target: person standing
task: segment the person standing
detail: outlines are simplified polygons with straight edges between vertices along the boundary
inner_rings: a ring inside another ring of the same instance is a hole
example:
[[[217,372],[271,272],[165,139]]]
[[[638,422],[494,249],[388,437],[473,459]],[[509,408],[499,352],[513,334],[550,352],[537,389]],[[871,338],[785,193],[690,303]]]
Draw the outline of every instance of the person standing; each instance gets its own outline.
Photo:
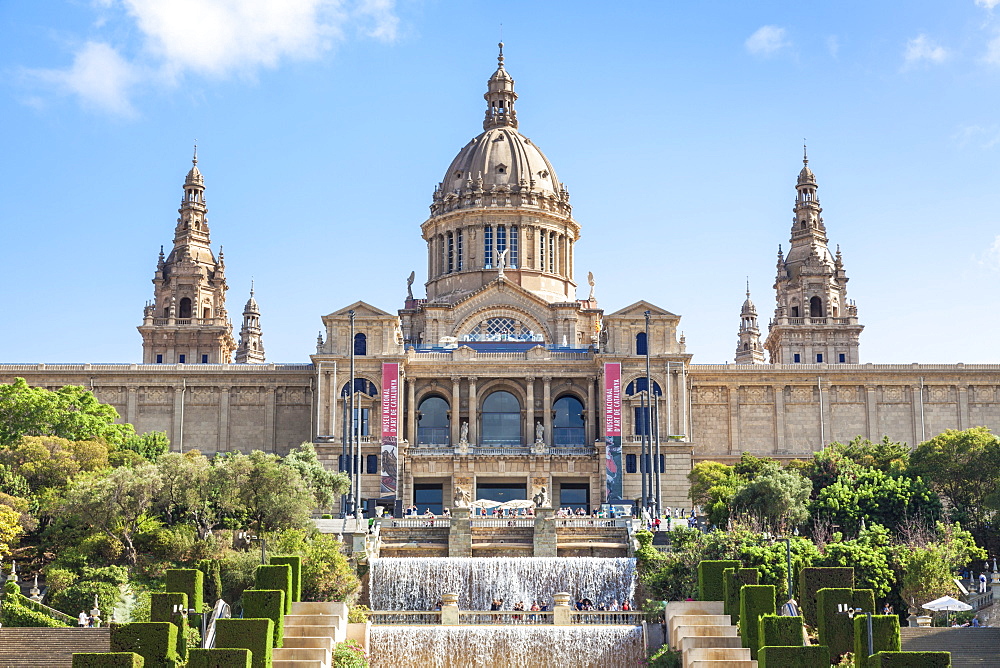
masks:
[[[986,573],[981,573],[979,577],[979,593],[986,593],[987,589],[987,577]]]
[[[81,611],[78,617],[78,627],[84,628],[88,627],[90,622],[90,618],[86,611]]]

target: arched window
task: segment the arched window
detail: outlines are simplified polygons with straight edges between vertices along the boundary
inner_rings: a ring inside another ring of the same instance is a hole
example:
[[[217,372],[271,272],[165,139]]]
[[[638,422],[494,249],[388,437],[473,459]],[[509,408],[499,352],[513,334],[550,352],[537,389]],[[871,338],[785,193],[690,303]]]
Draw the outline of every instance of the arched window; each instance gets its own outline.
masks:
[[[496,391],[487,396],[482,405],[481,417],[482,423],[481,440],[484,445],[491,446],[500,446],[521,445],[521,426],[520,405],[518,399],[508,391]]]
[[[631,396],[647,390],[647,380],[644,376],[635,379],[626,386],[626,395]],[[653,381],[653,392],[654,396],[662,396],[662,392],[660,387],[656,381]]]
[[[586,444],[584,409],[582,402],[575,397],[567,395],[559,398],[553,405],[555,415],[553,423],[553,444],[557,446],[577,446]]]
[[[192,310],[191,299],[186,297],[185,297],[180,300],[179,305],[179,312],[177,316],[179,318],[191,318]]]
[[[356,333],[354,337],[354,341],[353,343],[355,355],[366,355],[367,343],[366,335],[363,333]]]
[[[488,269],[492,268],[494,260],[493,233],[493,228],[487,225],[484,229],[484,267]]]
[[[645,332],[641,332],[636,335],[635,340],[635,355],[646,355],[648,350],[647,343],[647,337]]]
[[[810,307],[810,317],[823,317],[822,303],[821,299],[817,295],[811,298],[809,303]]]
[[[418,444],[433,445],[450,445],[448,410],[449,406],[446,400],[439,396],[431,396],[422,400],[418,407],[418,417],[417,440]]]
[[[354,391],[360,393],[373,397],[377,396],[377,390],[374,383],[364,378],[354,378]],[[341,396],[349,396],[350,382],[344,384],[341,392]]]

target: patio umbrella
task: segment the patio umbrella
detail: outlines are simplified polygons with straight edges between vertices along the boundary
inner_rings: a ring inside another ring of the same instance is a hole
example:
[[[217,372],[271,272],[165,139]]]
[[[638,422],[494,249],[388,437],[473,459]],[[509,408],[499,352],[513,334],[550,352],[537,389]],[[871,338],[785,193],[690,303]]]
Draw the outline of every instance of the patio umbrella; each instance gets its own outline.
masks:
[[[500,502],[488,499],[479,499],[469,504],[470,508],[474,508],[487,509],[496,507],[501,505]]]
[[[949,596],[945,596],[923,605],[922,608],[934,611],[946,611],[946,620],[950,619],[950,611],[968,611],[973,609],[973,606]]]
[[[513,509],[522,509],[531,508],[535,507],[535,503],[530,500],[512,500],[504,503],[498,506],[502,508]]]

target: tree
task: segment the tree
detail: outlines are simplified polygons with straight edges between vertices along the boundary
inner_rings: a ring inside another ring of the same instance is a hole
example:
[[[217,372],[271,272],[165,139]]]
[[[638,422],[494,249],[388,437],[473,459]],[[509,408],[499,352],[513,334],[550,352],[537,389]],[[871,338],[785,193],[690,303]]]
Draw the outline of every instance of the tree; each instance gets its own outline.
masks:
[[[812,516],[826,518],[840,527],[842,532],[854,536],[860,531],[862,523],[870,524],[877,523],[895,533],[908,518],[932,522],[936,521],[941,511],[940,501],[919,477],[913,478],[903,475],[891,476],[878,469],[857,467],[850,470],[843,470],[836,480],[822,488],[814,501],[809,504]]]
[[[72,477],[81,472],[100,470],[108,467],[108,448],[102,441],[74,441],[55,436],[23,436],[15,443],[0,449],[0,463],[11,469],[26,480],[33,492],[38,492],[40,488],[55,488],[60,489],[66,486]]]
[[[21,514],[11,507],[7,505],[0,503],[0,559],[9,554],[23,532],[23,528],[20,522]]]
[[[862,531],[856,539],[830,543],[826,545],[824,553],[814,561],[813,566],[830,567],[854,567],[855,589],[872,589],[876,598],[885,598],[896,585],[896,576],[892,568],[892,554],[889,531],[878,524],[872,524]]]
[[[122,449],[131,451],[136,453],[149,462],[156,463],[161,456],[169,452],[170,448],[170,443],[165,431],[151,431],[140,435],[134,434],[125,438],[121,445]]]
[[[82,474],[76,478],[67,490],[62,509],[67,515],[76,516],[83,524],[88,524],[109,537],[120,541],[123,546],[127,563],[133,566],[137,563],[138,553],[134,540],[148,526],[154,525],[157,521],[149,512],[162,487],[162,478],[154,465],[146,464],[134,469],[123,467],[104,472]]]
[[[748,514],[759,519],[773,531],[780,532],[788,528],[800,525],[808,519],[809,515],[806,505],[809,498],[811,487],[810,483],[796,472],[787,470],[767,467],[758,475],[744,484],[733,497],[732,504],[734,511]]]
[[[976,427],[962,431],[948,430],[917,446],[910,457],[909,472],[911,476],[920,476],[931,488],[945,496],[957,513],[958,518],[981,540],[985,540],[988,526],[993,515],[1000,507],[1000,440],[985,427]]]
[[[931,535],[922,536],[897,548],[896,560],[900,574],[900,596],[906,604],[926,602],[947,595],[958,594],[954,580],[954,574],[957,569],[970,563],[987,558],[985,550],[977,547],[971,534],[959,526],[939,522]]]
[[[157,465],[163,484],[155,505],[162,514],[167,524],[172,525],[182,521],[189,521],[194,524],[200,538],[204,539],[215,524],[219,516],[218,507],[221,497],[221,481],[225,474],[214,468],[209,460],[197,450],[189,450],[183,454],[177,453],[169,453],[162,456]]]
[[[691,485],[690,490],[690,495],[694,504],[702,506],[710,521],[715,526],[726,526],[729,520],[731,502],[742,482],[742,478],[736,474],[733,467],[713,461],[706,461],[695,464],[688,476]]]
[[[222,494],[221,503],[224,509],[235,516],[243,514],[255,524],[259,532],[304,526],[314,505],[313,495],[295,468],[281,465],[279,456],[255,450],[248,455],[238,453],[221,458],[216,465],[221,475]]]
[[[0,384],[0,446],[11,445],[24,436],[56,436],[73,441],[82,441],[99,439],[118,446],[128,437],[134,434],[134,428],[128,424],[115,424],[120,416],[113,407],[99,402],[92,393],[80,386],[67,386],[55,391],[29,386],[23,378],[18,378],[11,384]]]
[[[314,497],[316,508],[328,508],[332,506],[336,498],[350,490],[350,480],[346,473],[327,470],[319,460],[314,445],[309,442],[303,442],[299,447],[293,450],[282,460],[282,464],[295,470],[311,491]]]

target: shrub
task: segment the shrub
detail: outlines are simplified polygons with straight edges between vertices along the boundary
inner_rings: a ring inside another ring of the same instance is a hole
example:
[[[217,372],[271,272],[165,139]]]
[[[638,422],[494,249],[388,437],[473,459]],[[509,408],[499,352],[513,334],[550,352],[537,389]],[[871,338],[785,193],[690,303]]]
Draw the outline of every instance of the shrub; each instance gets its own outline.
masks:
[[[216,648],[240,648],[249,650],[252,654],[251,668],[271,668],[272,662],[272,653],[273,623],[271,619],[230,618],[216,620]]]
[[[255,589],[262,590],[279,590],[285,592],[284,604],[286,614],[291,614],[292,567],[287,564],[278,564],[276,565],[261,565],[257,567],[255,578]]]
[[[292,602],[301,601],[302,591],[302,556],[294,555],[271,556],[270,561],[271,565],[277,565],[286,564],[290,566],[292,577],[291,592]]]
[[[753,659],[756,659],[760,644],[758,635],[760,629],[758,620],[762,616],[768,614],[773,615],[776,611],[775,601],[776,589],[774,585],[748,585],[741,588],[740,625],[743,646],[749,648]]]
[[[874,612],[874,597],[871,590],[856,590],[844,588],[825,588],[818,591],[818,622],[819,644],[829,646],[833,658],[854,650],[854,629],[853,622],[847,614],[838,612],[838,605],[845,604],[853,608],[860,608],[862,612]]]
[[[924,668],[948,668],[952,665],[950,652],[938,651],[919,652],[891,651],[882,651],[875,654],[869,662],[870,668],[911,668],[915,667]]]
[[[854,589],[854,572],[852,567],[807,567],[800,570],[799,578],[799,603],[801,612],[807,624],[814,626],[818,626],[818,590],[825,588],[841,588]]]
[[[203,599],[204,575],[199,569],[167,569],[165,574],[166,592],[181,592],[186,594],[189,607],[200,612],[204,609]]]
[[[358,604],[349,607],[348,612],[348,623],[364,623],[368,621],[371,610],[365,605]]]
[[[179,592],[169,592],[165,593],[150,593],[150,622],[169,622],[177,626],[177,652],[182,658],[186,656],[188,623],[185,615],[174,611],[174,606],[179,606],[183,609],[187,609],[187,595]]]
[[[68,569],[50,566],[45,569],[45,584],[48,589],[47,595],[50,600],[54,596],[74,583],[80,576]]]
[[[900,642],[899,619],[896,615],[872,615],[873,654],[884,651],[889,652],[899,651],[901,647]],[[868,659],[868,628],[866,615],[859,615],[854,618],[854,664],[856,668],[868,668],[870,663]]]
[[[336,644],[333,651],[333,657],[332,664],[333,668],[368,668],[369,664],[367,655],[362,646],[352,639]]]
[[[798,647],[803,645],[803,617],[782,616],[766,614],[759,617],[759,625],[758,640],[761,646],[789,646]]]
[[[0,624],[9,627],[58,628],[66,628],[68,625],[41,612],[35,610],[27,605],[31,600],[19,594],[7,593],[0,604]]]
[[[737,569],[742,567],[741,562],[732,560],[703,560],[698,563],[698,599],[704,601],[719,601],[724,600],[723,581],[723,571],[727,568]]]
[[[270,618],[274,623],[273,647],[282,647],[283,631],[283,625],[285,610],[284,598],[285,592],[278,590],[260,590],[250,589],[243,592],[243,615],[248,618]]]
[[[310,539],[303,554],[302,573],[302,593],[304,600],[317,601],[330,601],[351,602],[361,586],[357,571],[343,554],[343,544],[336,540],[336,536],[329,534],[317,534]]]
[[[177,646],[177,626],[168,622],[148,622],[150,623],[115,624],[111,626],[111,637],[110,648],[111,652],[135,652],[143,656],[145,668],[175,668],[182,663],[176,650]]]
[[[252,656],[251,650],[232,648],[216,648],[212,649],[194,649],[190,650],[186,668],[251,668]]]
[[[84,538],[79,542],[77,547],[82,554],[95,561],[107,563],[117,561],[121,556],[124,550],[122,543],[116,538],[108,536],[102,533],[95,533]]]
[[[141,655],[131,652],[111,652],[107,653],[73,653],[72,668],[144,668],[144,660]]]
[[[198,562],[198,568],[204,575],[203,595],[204,601],[209,607],[213,607],[218,600],[224,598],[223,593],[221,573],[221,565],[219,559],[203,559]]]
[[[234,551],[227,551],[220,561],[220,571],[223,590],[222,598],[230,603],[238,601],[242,596],[243,591],[254,586],[255,571],[260,564],[259,556],[252,552]]]
[[[108,615],[121,603],[121,592],[118,586],[109,582],[105,582],[85,580],[78,580],[51,598],[49,605],[67,614],[74,616],[78,615],[81,610],[90,611],[94,604],[94,595],[98,596],[98,607]]]
[[[812,645],[803,647],[769,646],[762,647],[758,655],[758,668],[814,668],[821,667],[825,668],[831,665],[831,653],[829,648],[825,646]]]
[[[739,594],[741,588],[746,585],[755,585],[760,583],[760,570],[755,568],[726,568],[723,572],[723,591],[724,613],[730,615],[734,624],[738,622],[739,616],[740,599]]]

